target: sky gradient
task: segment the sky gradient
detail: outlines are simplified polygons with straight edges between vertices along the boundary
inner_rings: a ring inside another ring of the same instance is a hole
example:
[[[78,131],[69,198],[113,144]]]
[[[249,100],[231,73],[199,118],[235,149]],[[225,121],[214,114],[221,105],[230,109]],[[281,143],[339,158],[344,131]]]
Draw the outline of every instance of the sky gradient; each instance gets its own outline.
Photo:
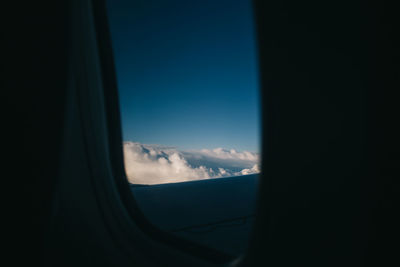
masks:
[[[204,0],[200,1],[163,1],[143,0],[141,1],[108,1],[109,16],[120,99],[123,139],[129,141],[178,147],[182,149],[211,149],[219,147],[231,149],[259,152],[260,136],[260,121],[258,79],[258,67],[253,16],[251,2],[247,0],[227,1]]]

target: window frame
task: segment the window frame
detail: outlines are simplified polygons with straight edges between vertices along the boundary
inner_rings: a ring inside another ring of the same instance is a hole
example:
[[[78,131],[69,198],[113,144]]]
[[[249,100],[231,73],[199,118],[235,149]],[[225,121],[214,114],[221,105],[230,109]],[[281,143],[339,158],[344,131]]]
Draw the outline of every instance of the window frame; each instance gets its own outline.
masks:
[[[112,233],[129,254],[132,247],[138,247],[137,240],[138,236],[147,243],[144,247],[151,248],[148,254],[161,254],[170,260],[189,262],[195,266],[199,263],[203,266],[225,265],[238,264],[245,255],[245,253],[239,257],[233,257],[220,251],[205,246],[161,230],[149,221],[142,212],[135,200],[127,179],[124,166],[119,99],[114,61],[105,0],[91,2],[93,15],[93,26],[96,38],[101,76],[102,88],[102,95],[104,114],[103,122],[106,126],[105,142],[108,153],[105,159],[109,162],[104,164],[110,167],[109,181],[94,179],[96,194],[99,198],[102,209],[107,209],[104,213],[104,217]],[[102,197],[108,195],[107,200]]]

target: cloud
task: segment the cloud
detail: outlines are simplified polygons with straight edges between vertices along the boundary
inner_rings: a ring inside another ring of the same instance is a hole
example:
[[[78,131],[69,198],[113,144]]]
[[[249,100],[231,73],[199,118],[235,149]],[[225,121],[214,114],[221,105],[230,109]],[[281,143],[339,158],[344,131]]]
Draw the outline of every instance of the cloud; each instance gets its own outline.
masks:
[[[238,152],[232,149],[228,150],[218,148],[211,150],[204,149],[199,151],[180,151],[172,147],[166,147],[158,145],[148,145],[135,142],[124,142],[124,159],[126,172],[129,182],[136,184],[155,184],[179,182],[213,178],[233,176],[251,174],[260,172],[258,164],[259,160],[258,154],[246,151],[242,152]]]
[[[228,150],[221,148],[217,148],[212,150],[204,149],[200,151],[203,155],[208,155],[206,156],[222,159],[232,159],[248,161],[258,161],[258,154],[246,151],[242,152],[238,152],[234,149]]]

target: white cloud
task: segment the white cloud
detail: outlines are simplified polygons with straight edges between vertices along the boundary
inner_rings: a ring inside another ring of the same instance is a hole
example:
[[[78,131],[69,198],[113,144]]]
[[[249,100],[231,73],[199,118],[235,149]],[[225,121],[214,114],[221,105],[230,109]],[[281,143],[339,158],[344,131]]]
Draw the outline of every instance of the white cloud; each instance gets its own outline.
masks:
[[[243,175],[246,175],[255,173],[259,173],[260,172],[258,164],[256,164],[250,169],[244,169],[239,172]]]
[[[179,151],[175,148],[156,145],[148,145],[135,142],[124,142],[124,159],[126,172],[129,182],[136,184],[155,184],[179,182],[213,178],[233,176],[259,173],[259,169],[258,164],[259,158],[258,154],[246,151],[242,152],[238,152],[233,149],[229,150],[218,148],[211,150],[206,149],[199,151]]]
[[[232,149],[228,150],[221,148],[217,148],[212,150],[204,149],[200,151],[201,153],[210,157],[213,157],[223,159],[232,159],[248,161],[258,161],[259,157],[258,158],[258,154],[246,151],[242,152],[237,152],[236,150]]]

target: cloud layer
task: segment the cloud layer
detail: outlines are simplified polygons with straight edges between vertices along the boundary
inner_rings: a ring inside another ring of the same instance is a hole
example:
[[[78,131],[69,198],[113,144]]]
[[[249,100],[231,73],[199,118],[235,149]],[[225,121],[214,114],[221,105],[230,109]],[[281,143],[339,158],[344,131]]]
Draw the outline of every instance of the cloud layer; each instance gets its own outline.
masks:
[[[165,147],[157,145],[148,145],[135,142],[124,142],[124,157],[126,173],[130,183],[139,184],[157,184],[179,182],[213,178],[233,176],[259,173],[259,155],[255,153],[245,151],[241,152],[232,149],[228,150],[218,148],[211,150],[204,149],[199,151],[180,151],[172,147]]]

